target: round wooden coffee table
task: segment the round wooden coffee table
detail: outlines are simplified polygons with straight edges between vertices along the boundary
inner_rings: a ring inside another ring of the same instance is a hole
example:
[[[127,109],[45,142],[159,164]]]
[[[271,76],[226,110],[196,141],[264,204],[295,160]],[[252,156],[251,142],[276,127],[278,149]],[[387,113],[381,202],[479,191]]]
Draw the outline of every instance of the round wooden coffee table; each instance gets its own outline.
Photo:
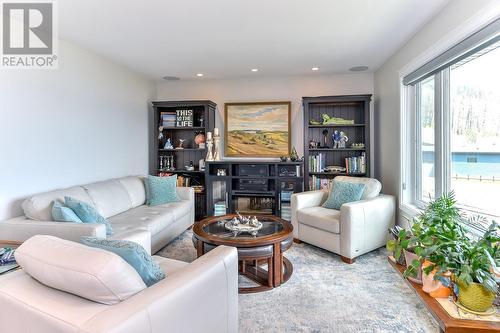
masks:
[[[197,256],[199,257],[219,245],[235,246],[238,250],[239,272],[259,285],[255,287],[239,287],[239,293],[252,293],[264,291],[277,287],[288,280],[293,272],[292,263],[282,254],[291,247],[293,240],[293,228],[291,223],[275,216],[265,215],[257,216],[258,220],[264,224],[255,236],[245,233],[235,235],[224,227],[224,223],[237,215],[231,214],[222,216],[210,217],[195,224],[193,228],[193,242],[197,250]],[[263,267],[267,266],[267,270]]]

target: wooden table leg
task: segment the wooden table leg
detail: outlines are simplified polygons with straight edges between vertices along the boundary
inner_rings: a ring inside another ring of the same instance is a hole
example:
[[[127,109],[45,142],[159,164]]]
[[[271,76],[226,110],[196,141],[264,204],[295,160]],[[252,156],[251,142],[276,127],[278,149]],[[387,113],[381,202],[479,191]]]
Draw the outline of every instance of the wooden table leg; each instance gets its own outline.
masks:
[[[197,241],[196,245],[197,251],[197,257],[201,257],[204,253],[204,243],[202,241],[198,240]]]
[[[267,261],[268,269],[268,286],[271,287],[273,286],[273,262],[272,258],[268,258],[268,263]]]
[[[280,286],[283,280],[283,269],[282,258],[281,247],[280,243],[275,243],[273,247],[273,272],[274,278],[273,277],[274,287]]]

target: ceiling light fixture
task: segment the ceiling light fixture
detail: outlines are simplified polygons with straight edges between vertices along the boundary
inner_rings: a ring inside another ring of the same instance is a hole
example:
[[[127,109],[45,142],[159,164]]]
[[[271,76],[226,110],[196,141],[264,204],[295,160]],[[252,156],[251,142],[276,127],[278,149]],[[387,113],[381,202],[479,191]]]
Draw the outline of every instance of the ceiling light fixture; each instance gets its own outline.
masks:
[[[366,66],[357,66],[350,68],[349,71],[357,72],[369,70],[367,69],[370,67]]]
[[[252,72],[256,72],[260,71],[256,68],[251,69]]]
[[[319,67],[312,67],[311,70],[314,71],[318,71],[319,69]]]
[[[196,76],[198,77],[202,77],[205,75],[202,73],[197,73]]]

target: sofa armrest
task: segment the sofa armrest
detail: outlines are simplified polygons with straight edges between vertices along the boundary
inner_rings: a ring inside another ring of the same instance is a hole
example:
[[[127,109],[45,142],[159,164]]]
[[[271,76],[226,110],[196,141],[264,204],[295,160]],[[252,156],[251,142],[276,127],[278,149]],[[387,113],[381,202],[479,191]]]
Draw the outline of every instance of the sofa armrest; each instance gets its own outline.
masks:
[[[238,265],[236,248],[223,246],[219,246],[188,265],[169,275],[163,280],[120,303],[100,313],[83,325],[82,332],[113,332],[118,333],[137,332],[162,333],[166,331],[173,332],[225,332],[229,333],[238,332]]]
[[[372,199],[357,201],[342,205],[340,209],[340,255],[351,259],[385,245],[389,228],[395,225],[395,209],[396,205],[394,196],[386,195],[381,195]]]
[[[190,187],[177,187],[177,193],[181,200],[187,200],[191,202],[191,208],[190,219],[192,225],[195,221],[195,196],[194,189]]]
[[[177,193],[180,199],[183,200],[187,200],[195,202],[194,201],[194,189],[190,187],[177,187]]]
[[[323,190],[317,190],[313,191],[310,191],[292,194],[291,199],[291,221],[294,229],[293,234],[294,238],[298,238],[298,219],[297,214],[298,210],[306,208],[320,206],[326,200],[328,196],[328,192]]]
[[[25,217],[20,217],[0,222],[0,239],[24,241],[35,235],[40,234],[50,235],[69,240],[79,242],[81,236],[90,236],[106,238],[106,229],[104,224],[90,223],[55,222],[53,221],[38,221],[29,219]]]

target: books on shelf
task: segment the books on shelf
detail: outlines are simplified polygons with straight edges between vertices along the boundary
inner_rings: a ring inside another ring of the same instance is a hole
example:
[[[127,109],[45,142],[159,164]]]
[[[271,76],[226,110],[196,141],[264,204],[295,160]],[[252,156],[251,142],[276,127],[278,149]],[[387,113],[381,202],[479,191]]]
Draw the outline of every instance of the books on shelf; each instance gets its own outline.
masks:
[[[310,172],[323,172],[326,167],[326,154],[322,153],[320,153],[316,155],[309,156],[309,168]]]
[[[333,178],[322,178],[314,175],[310,177],[309,182],[309,189],[312,190],[317,190],[322,189],[330,191],[333,182]]]
[[[348,157],[345,159],[346,167],[346,171],[348,174],[353,173],[366,173],[366,158],[365,153],[363,153],[359,156],[353,157]]]
[[[218,216],[225,215],[226,213],[226,202],[224,201],[219,201],[214,204],[214,216]]]

